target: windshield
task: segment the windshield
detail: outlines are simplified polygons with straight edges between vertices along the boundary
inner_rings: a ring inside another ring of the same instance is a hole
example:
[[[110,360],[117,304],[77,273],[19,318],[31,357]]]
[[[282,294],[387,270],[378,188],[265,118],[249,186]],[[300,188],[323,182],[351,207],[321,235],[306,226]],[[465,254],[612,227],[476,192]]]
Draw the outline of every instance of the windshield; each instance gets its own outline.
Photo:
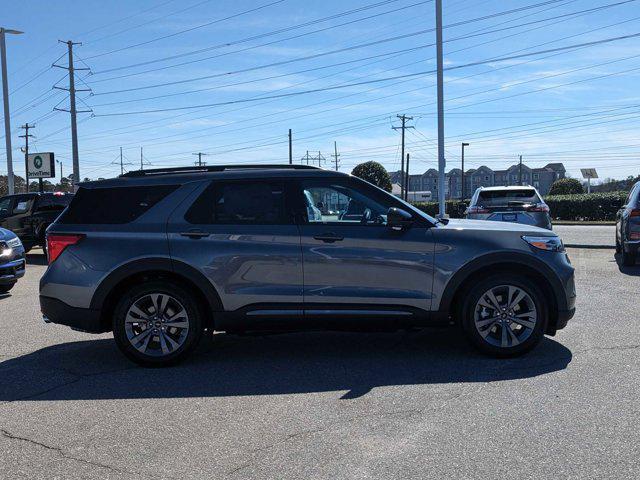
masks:
[[[510,189],[508,190],[486,190],[480,191],[477,202],[478,205],[485,206],[500,206],[514,204],[526,204],[539,203],[542,201],[537,193],[534,189]]]

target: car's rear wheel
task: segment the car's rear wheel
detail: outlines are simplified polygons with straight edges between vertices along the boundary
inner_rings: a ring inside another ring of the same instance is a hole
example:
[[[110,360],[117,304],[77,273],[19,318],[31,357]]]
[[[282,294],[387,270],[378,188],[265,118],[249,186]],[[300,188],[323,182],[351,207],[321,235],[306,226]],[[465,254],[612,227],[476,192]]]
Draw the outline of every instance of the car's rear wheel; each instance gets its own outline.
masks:
[[[196,299],[181,286],[170,282],[156,281],[132,287],[120,300],[116,307],[113,322],[114,338],[121,351],[130,359],[139,364],[146,366],[165,366],[172,365],[182,360],[194,350],[203,335],[202,311]]]
[[[462,325],[471,343],[483,353],[500,357],[508,357],[520,355],[530,350],[540,342],[546,328],[548,316],[548,303],[542,291],[527,277],[509,274],[491,276],[479,282],[470,289],[465,297],[462,312]]]
[[[625,266],[634,266],[636,262],[637,257],[635,252],[629,252],[622,248],[621,250],[622,264]]]

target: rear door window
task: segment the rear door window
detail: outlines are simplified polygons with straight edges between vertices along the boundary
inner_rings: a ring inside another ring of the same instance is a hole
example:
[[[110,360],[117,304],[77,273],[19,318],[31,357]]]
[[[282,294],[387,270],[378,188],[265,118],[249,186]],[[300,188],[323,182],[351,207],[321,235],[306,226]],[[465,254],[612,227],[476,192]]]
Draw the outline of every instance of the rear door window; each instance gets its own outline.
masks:
[[[80,188],[74,197],[69,207],[59,220],[64,224],[124,224],[132,222],[146,212],[172,192],[177,189],[178,185],[155,185],[151,186],[120,187],[108,188]]]
[[[44,195],[40,196],[37,202],[36,209],[39,211],[61,211],[72,201],[73,195],[66,194],[60,195],[52,194],[54,195]]]
[[[258,181],[226,182],[213,182],[194,203],[187,212],[186,219],[191,224],[224,224],[228,225],[241,224],[287,224],[292,223],[292,219],[286,214],[285,199],[285,187],[283,182],[277,181]]]
[[[33,196],[24,195],[22,196],[16,197],[12,213],[14,215],[22,214],[26,213],[30,210],[34,200]]]
[[[511,189],[509,190],[481,190],[478,196],[477,205],[488,207],[497,206],[516,206],[537,203],[541,203],[542,200],[534,189]]]

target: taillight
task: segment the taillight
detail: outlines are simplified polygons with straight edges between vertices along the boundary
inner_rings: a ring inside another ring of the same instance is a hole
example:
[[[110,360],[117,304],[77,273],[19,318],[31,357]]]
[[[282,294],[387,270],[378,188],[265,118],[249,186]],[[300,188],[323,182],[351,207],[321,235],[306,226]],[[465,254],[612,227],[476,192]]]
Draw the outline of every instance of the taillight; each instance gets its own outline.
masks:
[[[80,234],[47,234],[47,244],[49,264],[53,263],[67,247],[78,243],[85,236]]]
[[[632,217],[639,217],[640,215],[640,210],[638,209],[634,209],[630,211],[629,216]]]
[[[481,206],[470,206],[467,211],[468,214],[482,214],[489,213],[491,212],[487,209]]]
[[[535,204],[526,209],[528,210],[526,211],[537,212],[548,212],[550,211],[548,205],[542,203],[540,204]]]

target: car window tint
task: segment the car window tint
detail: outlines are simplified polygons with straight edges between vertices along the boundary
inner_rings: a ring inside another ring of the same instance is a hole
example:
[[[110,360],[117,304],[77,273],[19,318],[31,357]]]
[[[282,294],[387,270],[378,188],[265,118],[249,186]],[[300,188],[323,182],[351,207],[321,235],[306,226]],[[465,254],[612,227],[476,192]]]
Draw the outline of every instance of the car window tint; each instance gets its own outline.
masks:
[[[0,199],[0,214],[8,214],[11,203],[11,198],[2,198],[4,199]]]
[[[481,190],[478,195],[477,204],[483,206],[493,206],[515,204],[522,204],[539,203],[542,201],[534,189],[510,189],[508,190]]]
[[[12,213],[13,214],[22,214],[27,213],[30,209],[33,202],[33,197],[17,197]]]
[[[56,194],[51,195],[44,195],[39,198],[36,207],[38,211],[59,211],[64,209],[72,201],[73,195],[66,194],[62,195]]]
[[[68,208],[59,220],[62,224],[125,224],[135,220],[176,189],[177,185],[160,185],[155,186],[118,187],[112,188],[80,188]]]
[[[311,181],[303,182],[303,198],[305,203],[307,223],[334,223],[358,225],[385,225],[387,221],[387,213],[389,206],[385,202],[371,196],[364,190],[348,183],[328,179],[324,181]]]
[[[284,185],[280,182],[258,181],[248,181],[246,182],[214,182],[194,203],[186,214],[186,219],[189,223],[198,224],[285,224],[291,222],[287,218],[285,207],[285,194]]]

